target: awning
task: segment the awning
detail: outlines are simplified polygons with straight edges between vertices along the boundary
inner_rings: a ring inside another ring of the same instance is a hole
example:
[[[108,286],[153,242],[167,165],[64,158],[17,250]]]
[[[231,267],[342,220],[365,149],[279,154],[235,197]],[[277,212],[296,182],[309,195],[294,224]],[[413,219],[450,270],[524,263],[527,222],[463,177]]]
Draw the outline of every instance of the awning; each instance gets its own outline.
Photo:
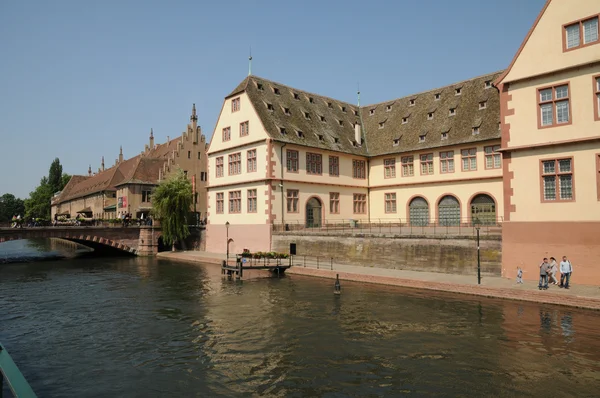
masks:
[[[116,204],[108,206],[107,206],[102,209],[105,211],[116,211]]]
[[[77,212],[78,214],[81,213],[92,213],[92,211],[90,207],[87,207]]]

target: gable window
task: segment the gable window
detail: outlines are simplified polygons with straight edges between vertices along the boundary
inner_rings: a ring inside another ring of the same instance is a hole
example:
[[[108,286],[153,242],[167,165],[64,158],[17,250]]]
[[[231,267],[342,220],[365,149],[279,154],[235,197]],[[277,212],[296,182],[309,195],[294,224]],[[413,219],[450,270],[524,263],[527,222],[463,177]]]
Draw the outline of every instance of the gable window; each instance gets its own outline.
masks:
[[[256,213],[257,211],[257,189],[250,189],[248,190],[247,191],[247,212],[250,213]]]
[[[429,175],[433,174],[433,155],[434,154],[430,153],[428,154],[424,154],[420,155],[421,176],[422,175]]]
[[[481,101],[483,102],[479,102],[479,110],[482,110],[487,108],[487,101]]]
[[[456,108],[450,108],[449,111],[449,116],[455,116],[456,114]]]
[[[545,160],[541,161],[542,202],[574,201],[573,172],[573,158],[566,159],[561,159]]]
[[[402,120],[402,124],[406,124],[408,121],[408,117],[403,117]]]
[[[412,156],[403,156],[405,157],[401,157],[402,171],[402,176],[405,177],[414,176],[414,157]]]
[[[257,170],[257,162],[256,149],[252,149],[247,151],[247,172],[256,172]]]
[[[453,173],[455,169],[454,166],[454,152],[452,151],[443,151],[445,152],[440,152],[439,156],[440,158],[440,172],[443,173]]]
[[[220,193],[216,193],[216,212],[217,214],[221,214],[224,213],[224,193],[222,192],[218,192]]]
[[[298,213],[299,190],[292,190],[288,189],[286,193],[287,199],[287,212],[290,213]]]
[[[332,176],[339,176],[339,157],[337,156],[329,156],[329,175]]]
[[[569,85],[568,83],[561,85],[538,89],[538,104],[539,108],[538,117],[538,128],[555,126],[561,124],[566,124],[570,123]]]
[[[221,157],[217,157],[215,160],[216,168],[215,166],[216,177],[223,177],[224,173],[224,159],[221,155]]]
[[[455,94],[456,96],[461,95],[462,91],[462,89],[460,88],[456,88],[455,90]]]
[[[462,171],[473,171],[477,170],[476,148],[465,149],[461,150],[462,164]]]
[[[599,20],[598,16],[594,16],[594,17],[568,24],[564,26],[563,39],[563,52],[593,44],[597,44],[599,41]]]
[[[366,194],[355,194],[357,193],[353,194],[353,213],[356,214],[365,214],[366,212]]]
[[[228,175],[234,175],[241,174],[241,153],[237,152],[239,153],[230,154],[228,157]]]
[[[439,93],[436,93],[434,96],[434,100],[436,100],[436,101],[440,100],[441,96]]]
[[[286,159],[287,171],[290,172],[297,173],[298,171],[298,151],[294,150],[287,150],[286,155]]]
[[[396,198],[396,193],[385,193],[385,213],[396,213],[397,211]]]
[[[249,122],[247,121],[245,122],[240,123],[240,127],[239,134],[240,132],[240,137],[247,136],[249,135]]]
[[[333,214],[339,214],[340,210],[339,201],[340,203],[339,194],[340,193],[335,192],[331,192],[329,193],[330,201],[330,213]]]
[[[496,145],[494,146],[490,146],[484,147],[485,157],[485,169],[497,169],[501,168],[501,153],[499,152],[500,146]]]
[[[231,131],[230,127],[227,127],[222,129],[222,141],[229,141],[231,138]]]
[[[387,178],[395,178],[396,176],[395,158],[387,158],[389,159],[384,159],[384,177]]]
[[[240,213],[241,211],[241,191],[233,191],[229,192],[229,213]]]
[[[593,77],[594,81],[594,103],[595,101],[594,112],[595,120],[600,121],[600,75]]]
[[[231,100],[232,112],[236,112],[240,110],[240,97],[238,97]]]
[[[353,178],[358,179],[365,179],[366,177],[366,165],[365,161],[361,160],[354,160],[352,161],[353,167]]]
[[[306,153],[306,173],[314,175],[322,175],[322,155],[314,153]]]

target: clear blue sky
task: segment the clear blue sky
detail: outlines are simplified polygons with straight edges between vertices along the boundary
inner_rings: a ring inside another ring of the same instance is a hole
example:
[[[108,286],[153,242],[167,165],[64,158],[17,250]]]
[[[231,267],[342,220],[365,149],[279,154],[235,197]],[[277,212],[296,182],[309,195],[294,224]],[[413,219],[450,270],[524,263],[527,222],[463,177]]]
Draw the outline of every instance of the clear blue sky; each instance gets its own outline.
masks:
[[[407,0],[371,1],[340,0],[270,1],[133,1],[25,0],[0,2],[0,195],[9,192],[24,198],[35,188],[55,157],[59,157],[66,173],[86,175],[89,163],[96,171],[104,154],[108,166],[115,162],[121,144],[126,158],[141,152],[153,127],[158,144],[181,133],[188,123],[192,102],[197,105],[201,127],[210,138],[224,98],[247,74],[249,46],[253,51],[253,74],[302,89],[355,103],[357,82],[361,82],[361,104],[380,102],[506,68],[546,0]]]

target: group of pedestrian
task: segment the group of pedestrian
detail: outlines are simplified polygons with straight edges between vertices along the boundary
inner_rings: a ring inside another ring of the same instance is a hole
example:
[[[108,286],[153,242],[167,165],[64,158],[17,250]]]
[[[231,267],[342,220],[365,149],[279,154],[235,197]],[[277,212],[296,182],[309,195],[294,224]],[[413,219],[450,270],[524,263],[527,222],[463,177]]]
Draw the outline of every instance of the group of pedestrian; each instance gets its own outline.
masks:
[[[547,258],[545,257],[539,266],[540,272],[539,282],[538,286],[539,290],[547,290],[550,284],[557,285],[561,288],[569,289],[570,280],[573,270],[573,266],[566,256],[562,256],[562,260],[559,265],[554,257]],[[522,280],[523,272],[519,266],[517,269],[517,283],[523,284],[523,278]],[[556,276],[559,271],[560,273],[560,283],[556,277]]]

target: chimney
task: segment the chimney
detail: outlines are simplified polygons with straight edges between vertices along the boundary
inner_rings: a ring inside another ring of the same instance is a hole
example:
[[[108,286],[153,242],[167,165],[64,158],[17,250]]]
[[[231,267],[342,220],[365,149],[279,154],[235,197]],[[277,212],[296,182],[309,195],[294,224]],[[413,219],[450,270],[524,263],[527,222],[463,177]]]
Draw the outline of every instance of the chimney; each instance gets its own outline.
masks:
[[[104,156],[102,156],[101,165],[101,171],[104,171],[105,169]]]
[[[123,155],[122,146],[120,146],[120,151],[119,155],[118,162],[119,163],[123,162]]]
[[[154,147],[154,141],[153,130],[151,127],[151,130],[149,140],[149,145],[148,145],[150,149],[153,149]]]
[[[88,172],[88,176],[92,176],[92,172],[91,165],[89,165]]]
[[[355,132],[355,140],[358,146],[362,145],[362,141],[361,128],[360,124],[358,122],[354,124]]]

